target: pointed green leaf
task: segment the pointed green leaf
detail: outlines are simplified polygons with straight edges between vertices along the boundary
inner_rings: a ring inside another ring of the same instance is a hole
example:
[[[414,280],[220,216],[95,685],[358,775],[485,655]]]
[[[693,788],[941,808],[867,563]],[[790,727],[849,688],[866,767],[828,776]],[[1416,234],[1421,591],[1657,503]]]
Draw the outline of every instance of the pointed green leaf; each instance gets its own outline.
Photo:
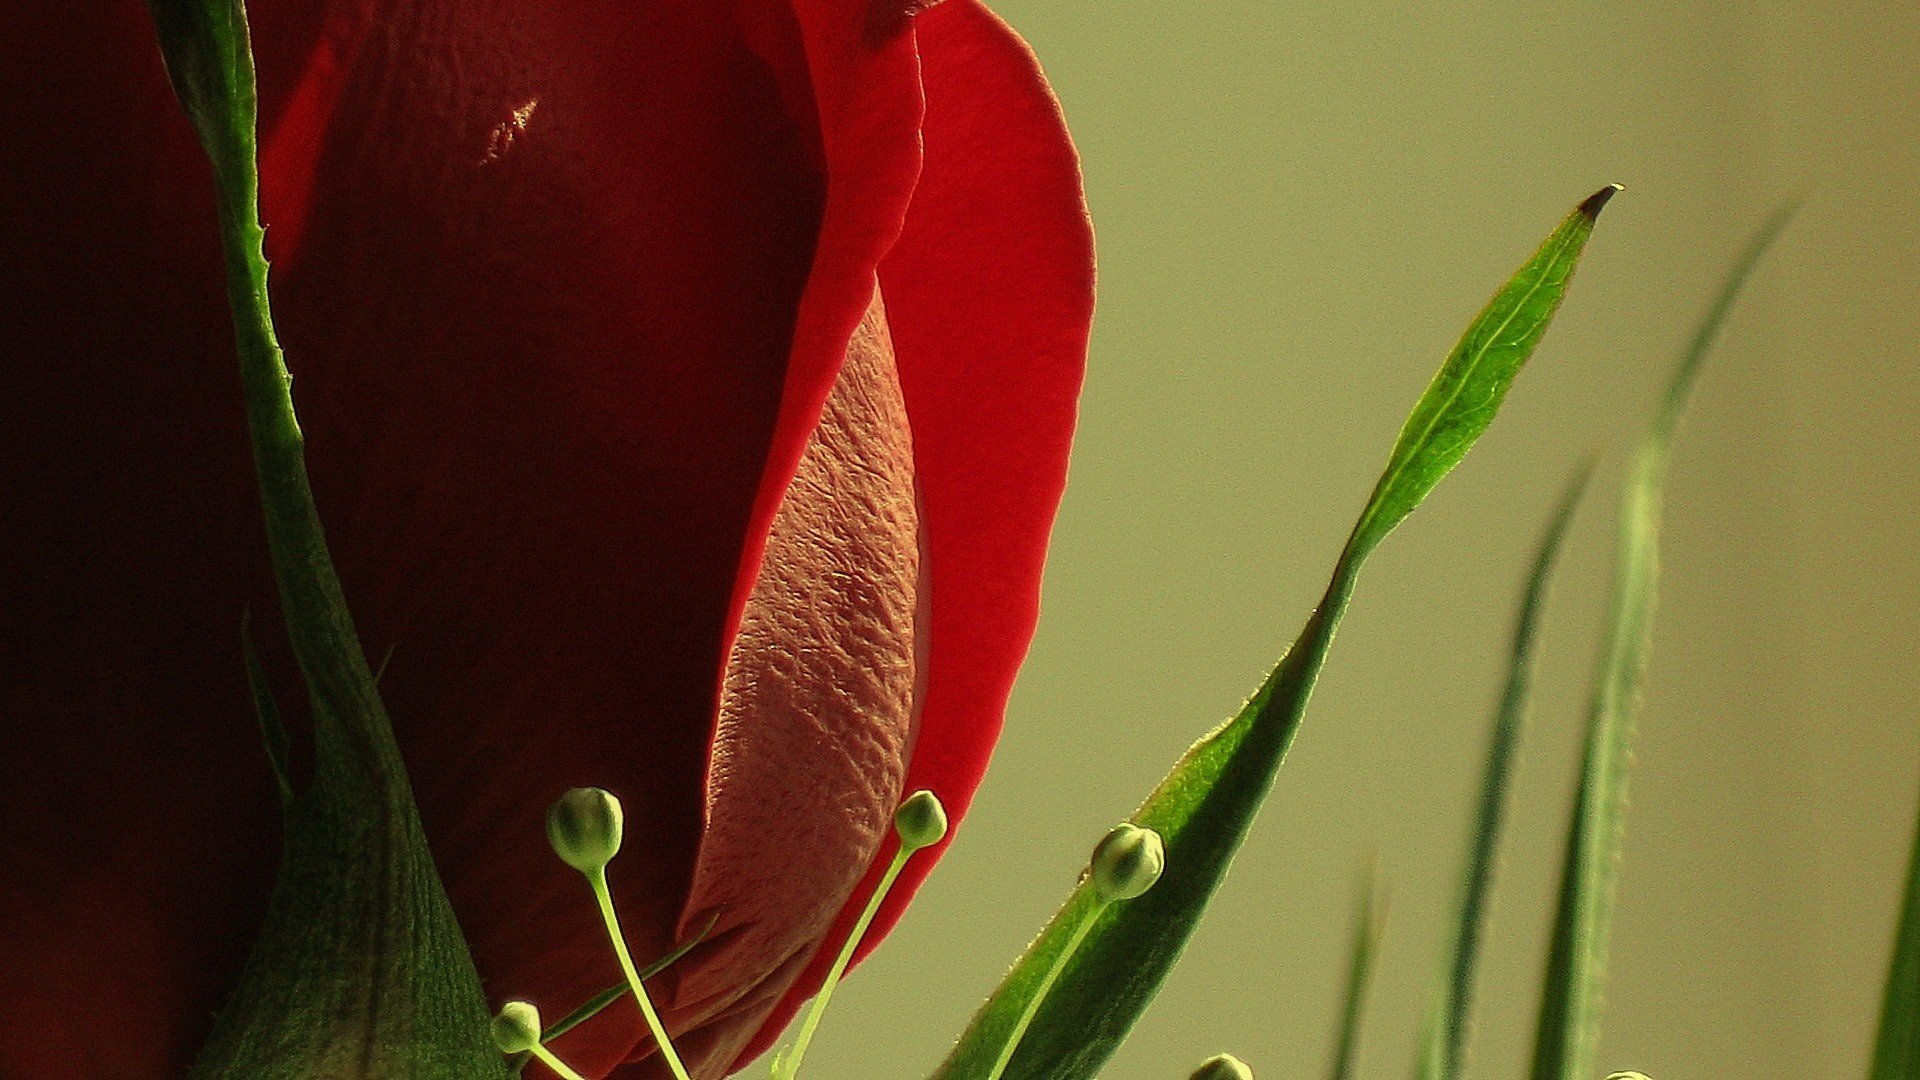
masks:
[[[1130,820],[1161,833],[1166,845],[1166,872],[1151,893],[1105,912],[1069,962],[1005,1073],[1009,1080],[1080,1080],[1096,1073],[1147,1006],[1190,935],[1257,811],[1293,738],[1365,556],[1422,500],[1482,432],[1561,301],[1599,209],[1617,188],[1608,187],[1577,207],[1499,291],[1473,322],[1413,411],[1335,569],[1327,591],[1291,648],[1237,716],[1193,745]],[[976,1015],[937,1074],[938,1080],[980,1080],[990,1073],[997,1054],[1096,899],[1083,880]]]
[[[1606,954],[1617,884],[1628,782],[1628,761],[1640,686],[1648,655],[1658,571],[1659,530],[1671,446],[1691,388],[1734,303],[1764,253],[1796,209],[1790,205],[1774,215],[1755,236],[1733,268],[1683,354],[1654,419],[1636,449],[1623,493],[1613,593],[1591,705],[1579,782],[1564,859],[1559,902],[1548,959],[1532,1069],[1533,1080],[1573,1080],[1592,1076],[1599,1035]]]
[[[1591,475],[1592,462],[1583,466],[1566,488],[1539,543],[1524,589],[1510,644],[1507,674],[1492,730],[1456,917],[1452,950],[1432,1017],[1427,1026],[1416,1073],[1423,1080],[1458,1080],[1464,1060],[1474,978],[1507,803],[1512,769],[1529,706],[1537,632],[1549,580],[1569,523]]]
[[[1353,1080],[1366,1001],[1370,988],[1375,956],[1385,927],[1386,906],[1376,887],[1373,870],[1370,863],[1362,878],[1357,896],[1346,981],[1343,990],[1340,1023],[1329,1070],[1330,1080]]]
[[[210,158],[242,384],[269,545],[293,651],[308,685],[314,721],[314,777],[309,789],[288,800],[283,858],[264,924],[233,997],[221,1012],[194,1068],[194,1077],[254,1080],[305,1080],[318,1076],[378,1076],[395,1080],[506,1077],[506,1064],[487,1036],[489,1016],[472,961],[432,863],[398,750],[335,575],[307,478],[288,375],[272,324],[258,207],[254,72],[242,0],[149,0],[170,79]],[[284,759],[268,726],[270,754],[283,772]]]
[[[1917,825],[1900,919],[1886,981],[1881,1017],[1869,1080],[1920,1080],[1920,826]]]
[[[1539,251],[1491,300],[1469,328],[1412,411],[1371,498],[1350,539],[1347,559],[1362,557],[1406,517],[1459,461],[1491,422],[1519,370],[1539,342],[1566,291],[1579,256],[1601,209],[1621,188],[1610,184],[1582,203],[1545,242]]]

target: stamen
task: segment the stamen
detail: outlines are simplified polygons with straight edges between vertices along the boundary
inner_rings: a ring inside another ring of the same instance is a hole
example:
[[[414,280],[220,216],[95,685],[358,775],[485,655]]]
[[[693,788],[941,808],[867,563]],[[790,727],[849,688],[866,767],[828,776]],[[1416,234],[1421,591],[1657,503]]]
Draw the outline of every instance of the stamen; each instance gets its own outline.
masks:
[[[610,793],[598,788],[575,788],[565,793],[547,812],[547,832],[551,846],[563,861],[583,874],[592,888],[611,942],[627,982],[660,1051],[676,1080],[691,1080],[646,992],[621,930],[606,876],[606,865],[620,849],[624,817],[619,800]]]
[[[913,854],[940,841],[947,833],[948,823],[943,806],[931,791],[920,790],[901,803],[894,817],[895,832],[899,839],[899,847],[847,938],[808,1010],[794,1043],[776,1055],[771,1070],[772,1080],[792,1080],[828,1006],[834,990],[846,971],[860,942],[896,880]]]
[[[1072,956],[1112,904],[1140,896],[1157,882],[1164,868],[1164,845],[1159,833],[1124,822],[1109,832],[1096,847],[1088,865],[1093,902],[1086,907],[1068,940],[1025,1005],[985,1080],[1000,1080],[1018,1048],[1039,1009]]]
[[[540,1037],[540,1017],[536,1006],[524,1001],[508,1001],[491,1023],[491,1033],[496,1046],[505,1054],[531,1053],[564,1080],[586,1080],[583,1076],[568,1066],[542,1044]]]

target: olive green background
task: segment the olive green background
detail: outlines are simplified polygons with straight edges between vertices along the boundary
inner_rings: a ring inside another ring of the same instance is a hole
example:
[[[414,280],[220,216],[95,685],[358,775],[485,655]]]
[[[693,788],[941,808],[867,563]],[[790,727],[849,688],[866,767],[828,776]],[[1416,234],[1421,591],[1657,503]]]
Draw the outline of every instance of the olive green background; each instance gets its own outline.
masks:
[[[998,9],[1029,37],[1050,72],[1081,150],[1100,248],[1100,306],[1073,470],[1049,565],[1044,616],[995,763],[955,847],[886,947],[846,984],[808,1065],[822,1077],[922,1076],[1066,890],[1094,839],[1131,809],[1190,740],[1235,709],[1304,619],[1408,409],[1468,318],[1570,206],[1606,181],[1622,182],[1557,323],[1482,445],[1372,561],[1277,789],[1182,965],[1105,1078],[1180,1080],[1206,1054],[1232,1050],[1267,1080],[1325,1072],[1357,873],[1371,853],[1391,894],[1390,921],[1360,1062],[1363,1076],[1404,1076],[1433,986],[1511,611],[1529,551],[1555,493],[1584,453],[1608,450],[1549,609],[1540,685],[1483,975],[1473,1072],[1493,1078],[1522,1070],[1609,560],[1620,459],[1688,329],[1746,235],[1787,196],[1809,199],[1729,327],[1677,449],[1655,655],[1642,719],[1601,1066],[1680,1078],[1863,1076],[1920,784],[1920,549],[1920,302],[1920,8],[1908,2],[1341,4],[1003,0]]]

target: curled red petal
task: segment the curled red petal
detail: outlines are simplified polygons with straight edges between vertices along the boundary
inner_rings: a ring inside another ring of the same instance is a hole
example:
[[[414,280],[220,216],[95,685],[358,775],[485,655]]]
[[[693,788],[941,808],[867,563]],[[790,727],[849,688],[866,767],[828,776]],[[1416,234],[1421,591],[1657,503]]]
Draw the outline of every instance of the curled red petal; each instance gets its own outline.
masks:
[[[880,270],[914,445],[930,580],[927,665],[918,734],[904,790],[935,790],[957,823],[972,799],[1000,729],[1007,697],[1035,625],[1046,543],[1063,485],[1086,353],[1093,298],[1093,251],[1076,157],[1055,101],[1030,51],[1006,25],[974,0],[952,0],[915,19],[926,96],[925,165],[902,233]],[[765,1049],[823,976],[893,846],[888,844],[805,972],[744,1052],[742,1061]],[[864,955],[895,922],[941,848],[911,862],[860,948]]]
[[[884,315],[877,299],[854,338],[823,415],[780,506],[729,664],[709,774],[707,823],[687,905],[694,931],[710,924],[712,937],[659,983],[670,988],[669,1011],[697,1075],[709,1075],[729,1064],[812,954],[887,834],[911,747],[925,619],[921,545],[911,442]]]

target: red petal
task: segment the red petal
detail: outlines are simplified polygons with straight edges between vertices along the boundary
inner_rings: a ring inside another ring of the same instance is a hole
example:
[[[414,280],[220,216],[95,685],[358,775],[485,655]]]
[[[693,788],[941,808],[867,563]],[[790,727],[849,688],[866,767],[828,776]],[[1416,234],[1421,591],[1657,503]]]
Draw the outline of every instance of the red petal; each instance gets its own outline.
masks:
[[[493,995],[528,995],[559,1011],[617,979],[583,886],[546,852],[538,816],[564,786],[600,782],[626,798],[630,848],[614,873],[637,952],[669,946],[693,865],[722,652],[750,588],[761,536],[807,440],[911,188],[919,104],[910,44],[863,36],[864,6],[491,4],[394,0],[357,36],[353,20],[326,22],[334,60],[280,49],[275,9],[297,11],[311,43],[321,6],[257,3],[270,206],[301,217],[298,250],[274,281],[323,512],[369,650],[398,649],[384,683],[443,871]],[[27,199],[8,219],[8,286],[29,313],[10,337],[0,428],[10,510],[6,561],[27,571],[7,596],[0,701],[14,745],[0,760],[5,854],[20,886],[0,894],[0,918],[32,932],[0,974],[0,1001],[31,1016],[45,1035],[18,1060],[112,1075],[178,1075],[235,975],[270,880],[279,829],[237,656],[241,607],[269,608],[203,162],[165,86],[141,4],[95,10],[53,7],[7,37],[7,64]],[[635,1018],[589,1024],[587,1068],[610,1068],[643,1038]]]
[[[256,4],[274,250],[289,258],[276,282],[323,509],[370,650],[399,648],[386,685],[441,863],[494,994],[525,994],[560,1009],[615,979],[583,891],[544,851],[537,815],[561,787],[602,782],[627,798],[631,849],[614,873],[637,950],[665,950],[693,869],[720,662],[748,611],[768,535],[912,190],[919,109],[912,42],[878,4],[711,5],[383,3],[336,6]],[[5,894],[9,923],[39,931],[3,977],[4,999],[38,1008],[46,1067],[138,1074],[179,1072],[236,968],[268,878],[277,828],[234,652],[239,607],[268,606],[202,167],[159,77],[137,4],[84,23],[72,12],[11,37],[31,85],[14,132],[34,153],[31,207],[11,220],[30,268],[4,420],[9,492],[31,529],[6,535],[10,564],[34,568],[7,607],[5,715],[18,734],[3,778],[10,864],[36,887]],[[921,447],[932,558],[990,609],[936,615],[936,637],[999,639],[979,654],[987,689],[931,688],[915,766],[959,809],[983,758],[1031,618],[942,554],[941,524],[965,498]],[[937,217],[921,211],[883,277],[902,343],[906,408],[947,444],[927,374],[1004,321],[991,309],[974,330],[943,325],[939,298],[898,279]],[[690,958],[682,985],[721,980],[735,962],[804,955],[804,918],[767,935],[771,947]],[[638,1021],[607,1018],[581,1029],[582,1067],[601,1072],[642,1044]],[[751,1006],[695,1035],[723,1056],[792,972],[792,961],[761,979]],[[770,907],[830,903],[861,860],[857,837],[811,891],[750,898]],[[1035,568],[1055,487],[1026,541],[982,537]],[[993,54],[984,50],[980,106],[1004,109]],[[731,830],[738,803],[716,782],[713,819]],[[898,738],[876,768],[891,799]],[[717,868],[753,855],[750,829],[723,860]]]
[[[1085,358],[1093,293],[1092,244],[1075,155],[1055,102],[1029,50],[1004,24],[974,0],[951,0],[915,20],[926,96],[925,165],[901,237],[882,266],[881,277],[913,436],[931,583],[930,656],[918,736],[904,790],[934,789],[956,822],[969,805],[1000,729],[1005,703],[1035,624],[1046,541],[1062,488]],[[741,1058],[763,1051],[819,982],[891,849],[890,843],[802,977]],[[935,860],[931,851],[911,862],[861,947],[864,954],[889,929]]]

